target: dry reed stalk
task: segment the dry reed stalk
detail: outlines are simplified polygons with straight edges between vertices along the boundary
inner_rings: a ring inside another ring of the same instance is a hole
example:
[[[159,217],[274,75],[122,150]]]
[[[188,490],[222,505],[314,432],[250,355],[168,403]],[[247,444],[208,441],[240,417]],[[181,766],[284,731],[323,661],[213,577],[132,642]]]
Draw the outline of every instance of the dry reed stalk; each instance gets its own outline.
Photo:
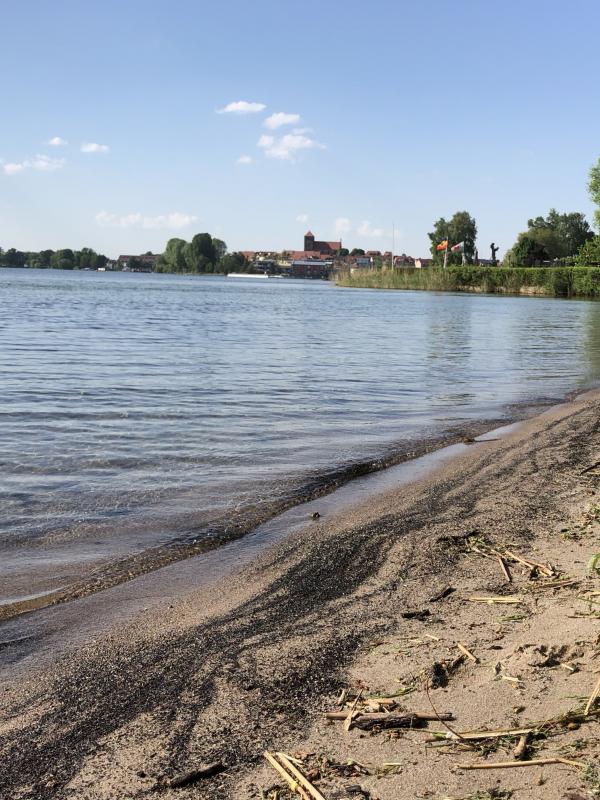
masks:
[[[465,770],[486,769],[511,768],[517,767],[540,766],[559,763],[584,769],[587,765],[583,763],[559,757],[548,757],[548,758],[514,761],[488,763],[482,764],[457,764],[457,768]]]

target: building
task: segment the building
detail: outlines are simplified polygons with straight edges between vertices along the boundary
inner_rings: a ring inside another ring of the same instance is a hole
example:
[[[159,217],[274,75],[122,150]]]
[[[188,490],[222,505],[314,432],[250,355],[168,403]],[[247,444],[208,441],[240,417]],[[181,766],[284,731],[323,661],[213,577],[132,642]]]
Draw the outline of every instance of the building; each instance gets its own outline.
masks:
[[[117,269],[128,271],[145,272],[152,272],[159,256],[151,253],[147,253],[142,255],[120,255],[117,261]],[[130,262],[132,262],[134,266],[130,266]]]
[[[415,268],[420,269],[427,268],[431,266],[433,260],[430,258],[416,258],[414,262]]]
[[[333,260],[311,259],[300,259],[292,261],[290,273],[292,277],[301,278],[315,278],[324,279],[328,278],[333,267]]]
[[[318,254],[333,256],[342,248],[342,241],[319,241],[315,240],[314,234],[309,230],[304,237],[304,252],[315,252]]]

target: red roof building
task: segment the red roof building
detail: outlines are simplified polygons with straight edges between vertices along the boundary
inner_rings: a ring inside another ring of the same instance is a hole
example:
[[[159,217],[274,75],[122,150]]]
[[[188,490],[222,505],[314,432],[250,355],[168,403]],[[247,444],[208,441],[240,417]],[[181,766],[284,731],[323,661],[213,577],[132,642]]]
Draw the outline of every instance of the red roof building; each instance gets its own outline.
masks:
[[[304,237],[304,251],[306,252],[315,251],[320,254],[331,256],[336,254],[338,250],[340,250],[342,246],[341,240],[328,242],[315,240],[314,234],[309,230]]]

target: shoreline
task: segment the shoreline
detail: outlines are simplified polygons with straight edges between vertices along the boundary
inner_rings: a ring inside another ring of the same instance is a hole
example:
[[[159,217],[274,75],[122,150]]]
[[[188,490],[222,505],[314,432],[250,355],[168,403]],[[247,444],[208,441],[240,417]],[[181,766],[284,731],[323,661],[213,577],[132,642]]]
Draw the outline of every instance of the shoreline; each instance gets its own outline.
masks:
[[[439,267],[380,269],[365,269],[351,273],[340,273],[335,284],[341,288],[360,288],[464,293],[497,294],[508,296],[518,296],[594,300],[600,298],[600,269],[596,266],[546,267],[507,267],[497,266],[451,265],[445,270]]]
[[[401,612],[429,607],[442,632],[450,625],[479,652],[484,652],[486,635],[509,640],[513,624],[497,622],[498,614],[459,601],[466,591],[503,593],[496,566],[465,556],[464,537],[476,530],[493,542],[510,542],[512,547],[539,559],[551,552],[562,569],[583,570],[599,534],[593,520],[578,540],[561,538],[560,530],[594,500],[598,478],[581,472],[598,459],[600,392],[595,389],[528,420],[504,438],[480,443],[430,475],[287,537],[236,574],[106,633],[26,680],[7,680],[0,720],[0,783],[20,798],[137,798],[158,790],[161,797],[252,798],[278,781],[262,764],[263,749],[297,752],[320,741],[320,751],[360,760],[361,748],[382,749],[381,740],[321,724],[322,712],[334,707],[339,690],[369,673],[370,688],[390,692],[398,678],[414,671],[415,655],[394,650],[373,666],[374,641],[418,634],[420,622],[403,618]],[[427,785],[427,770],[408,768],[423,746],[386,738],[385,755],[409,753],[404,775],[353,779],[382,799],[413,797]],[[457,683],[472,687],[459,725],[476,727],[483,713],[511,698],[515,687],[493,683],[486,670],[474,670],[477,686],[466,666]],[[165,782],[169,776],[215,760],[223,761],[227,771],[184,790],[172,790]],[[489,786],[493,781],[479,773],[455,774],[438,758],[434,768],[443,771],[445,792]],[[563,674],[570,693],[582,695],[595,680],[587,646],[583,647],[575,675]],[[567,786],[579,786],[577,774],[558,770],[542,789],[522,796],[561,798]],[[530,602],[524,628],[543,618],[545,631],[560,634],[543,599]],[[457,588],[446,605],[432,606],[429,597],[449,582]],[[594,617],[571,624],[575,641],[587,641]],[[405,702],[423,705],[427,701],[417,689]],[[443,688],[432,693],[438,707],[448,703]],[[520,781],[533,782],[532,770],[517,770]]]
[[[259,528],[290,510],[306,505],[317,499],[326,497],[357,480],[382,473],[399,465],[419,460],[426,455],[464,441],[468,442],[499,427],[523,421],[556,404],[556,399],[536,399],[501,407],[496,418],[474,419],[435,434],[413,439],[403,439],[393,442],[379,455],[336,466],[326,472],[307,476],[299,485],[269,504],[249,504],[247,508],[238,509],[233,520],[227,515],[221,520],[217,518],[204,530],[192,531],[185,537],[181,536],[165,545],[152,546],[120,558],[105,559],[97,564],[92,563],[78,578],[55,588],[46,588],[14,601],[0,603],[0,624],[17,617],[102,592],[171,565],[206,554],[247,537]],[[565,401],[574,396],[577,392],[571,391],[565,396]]]

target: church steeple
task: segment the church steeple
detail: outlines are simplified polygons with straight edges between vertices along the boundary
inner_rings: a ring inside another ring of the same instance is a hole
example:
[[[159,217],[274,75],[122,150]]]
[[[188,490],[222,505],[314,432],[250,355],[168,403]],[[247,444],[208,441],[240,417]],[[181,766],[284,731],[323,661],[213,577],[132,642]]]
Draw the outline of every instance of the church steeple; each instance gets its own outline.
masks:
[[[315,244],[315,238],[313,233],[309,230],[304,237],[304,251],[312,251],[316,248],[314,246]]]

